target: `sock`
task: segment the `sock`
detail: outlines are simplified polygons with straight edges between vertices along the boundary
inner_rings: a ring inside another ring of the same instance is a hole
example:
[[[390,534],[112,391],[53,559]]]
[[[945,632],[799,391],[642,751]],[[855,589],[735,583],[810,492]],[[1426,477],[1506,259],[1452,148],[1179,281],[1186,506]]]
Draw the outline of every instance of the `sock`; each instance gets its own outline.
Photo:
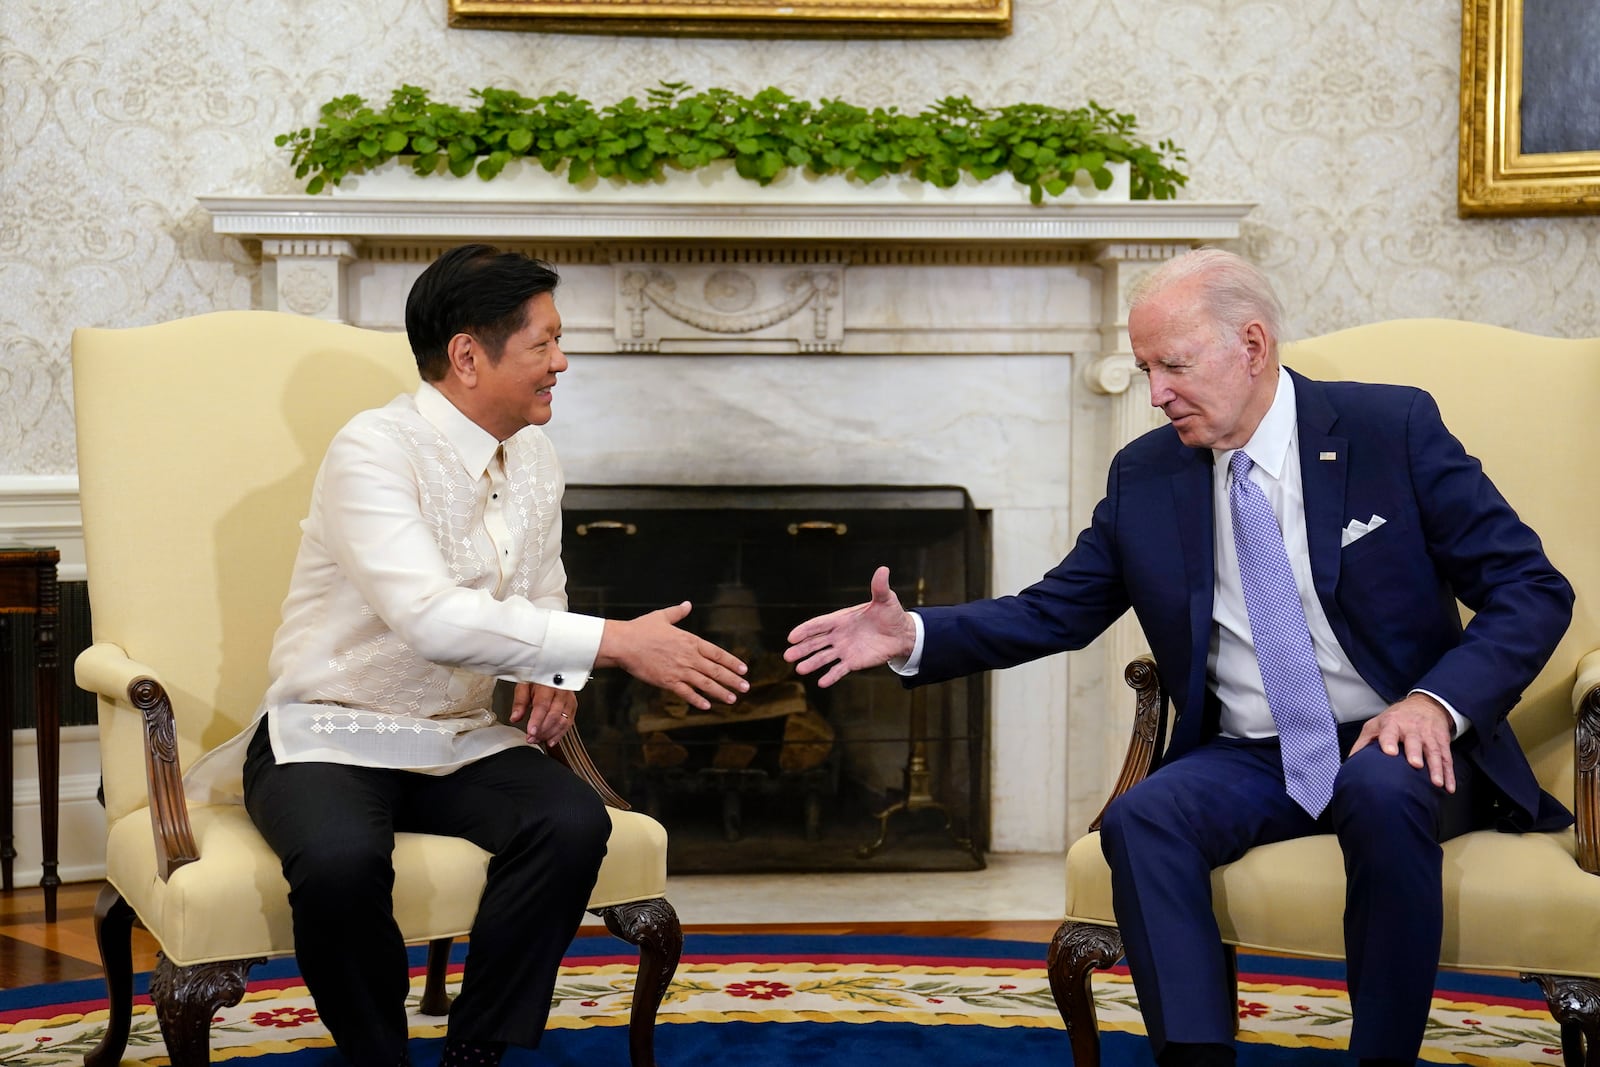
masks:
[[[498,1067],[506,1047],[506,1042],[460,1040],[447,1037],[440,1060],[440,1067]]]
[[[1157,1057],[1159,1067],[1233,1067],[1236,1061],[1235,1049],[1229,1044],[1169,1042]]]

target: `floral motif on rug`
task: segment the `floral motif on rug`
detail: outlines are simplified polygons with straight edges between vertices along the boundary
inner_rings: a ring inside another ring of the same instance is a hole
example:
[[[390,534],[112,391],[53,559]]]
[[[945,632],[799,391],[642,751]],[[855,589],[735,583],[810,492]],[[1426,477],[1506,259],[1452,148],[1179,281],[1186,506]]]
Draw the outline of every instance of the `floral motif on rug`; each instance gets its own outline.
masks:
[[[731,958],[685,957],[658,1013],[659,1025],[726,1022],[866,1024],[889,1022],[936,1026],[1062,1028],[1043,967],[971,965],[833,959],[748,962]],[[1426,1062],[1500,1067],[1561,1064],[1559,1030],[1538,1001],[1524,998],[1442,993],[1434,1000],[1422,1057]],[[1338,981],[1241,975],[1239,1006],[1242,1042],[1333,1051],[1347,1046],[1351,1022],[1349,1001]],[[219,1011],[212,1024],[212,1061],[329,1047],[332,1043],[304,987],[294,978],[252,982],[240,1004]],[[76,1067],[105,1031],[104,1001],[0,1012],[0,1063],[10,1067]],[[561,970],[549,1024],[553,1031],[627,1025],[635,972],[631,964],[571,962]],[[1096,1004],[1102,1030],[1140,1034],[1145,1032],[1127,974],[1117,971],[1095,977]],[[166,1054],[152,1006],[140,997],[124,1063],[166,1063]],[[410,1004],[412,1037],[442,1037],[445,1019],[418,1013],[422,976],[415,976]],[[461,980],[458,966],[450,977],[452,994]]]

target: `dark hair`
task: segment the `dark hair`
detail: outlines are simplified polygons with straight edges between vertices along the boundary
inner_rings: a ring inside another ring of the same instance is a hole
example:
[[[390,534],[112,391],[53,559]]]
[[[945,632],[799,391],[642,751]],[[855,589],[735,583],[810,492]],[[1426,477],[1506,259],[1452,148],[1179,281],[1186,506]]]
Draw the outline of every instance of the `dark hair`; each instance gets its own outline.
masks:
[[[447,345],[457,333],[469,333],[484,347],[491,361],[498,361],[508,338],[526,326],[528,302],[534,297],[555,290],[560,277],[551,265],[526,255],[479,243],[459,246],[442,254],[420,274],[409,293],[405,313],[406,330],[422,379],[435,382],[444,377],[448,366]]]

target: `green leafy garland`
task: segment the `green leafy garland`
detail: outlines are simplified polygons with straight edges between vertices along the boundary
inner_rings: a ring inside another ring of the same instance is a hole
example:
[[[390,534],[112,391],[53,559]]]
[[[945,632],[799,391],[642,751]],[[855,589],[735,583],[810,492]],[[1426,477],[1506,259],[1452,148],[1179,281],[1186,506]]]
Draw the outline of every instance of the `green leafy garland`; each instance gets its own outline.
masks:
[[[472,90],[477,105],[469,109],[433,101],[426,90],[406,84],[392,93],[388,106],[375,111],[358,95],[341,96],[322,105],[320,124],[277,136],[275,144],[290,149],[298,179],[311,176],[305,190],[312,194],[397,156],[411,156],[415,173],[495,178],[514,158],[533,158],[551,172],[566,164],[569,182],[581,183],[591,175],[637,182],[659,181],[667,167],[688,170],[730,158],[739,176],[766,185],[792,166],[869,182],[885,174],[904,174],[940,187],[954,186],[965,172],[980,180],[1007,172],[1029,188],[1033,203],[1063,193],[1082,169],[1100,190],[1113,181],[1107,162],[1129,163],[1133,198],[1171,199],[1188,178],[1174,167],[1186,161],[1183,151],[1166,139],[1154,148],[1135,138],[1136,118],[1095,104],[1070,110],[1029,103],[982,109],[965,97],[949,97],[914,115],[827,99],[816,105],[769,87],[747,98],[721,88],[696,92],[684,83],[663,82],[640,103],[632,96],[603,109],[566,92],[533,99],[502,88]]]

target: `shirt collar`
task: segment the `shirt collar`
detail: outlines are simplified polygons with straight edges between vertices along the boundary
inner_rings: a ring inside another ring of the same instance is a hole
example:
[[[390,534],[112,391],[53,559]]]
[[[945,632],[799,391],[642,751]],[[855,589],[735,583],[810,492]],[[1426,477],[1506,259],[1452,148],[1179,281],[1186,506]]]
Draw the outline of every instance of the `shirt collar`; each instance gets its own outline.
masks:
[[[476,479],[485,473],[500,444],[493,436],[466,416],[432,384],[425,381],[420,384],[415,397],[418,412],[445,437],[457,454],[468,474]]]
[[[1240,449],[1218,451],[1215,456],[1220,470],[1226,471],[1235,451],[1246,451],[1254,465],[1260,467],[1276,481],[1282,477],[1291,449],[1295,433],[1297,413],[1296,395],[1291,375],[1281,365],[1278,370],[1278,383],[1272,404],[1248,442]]]

